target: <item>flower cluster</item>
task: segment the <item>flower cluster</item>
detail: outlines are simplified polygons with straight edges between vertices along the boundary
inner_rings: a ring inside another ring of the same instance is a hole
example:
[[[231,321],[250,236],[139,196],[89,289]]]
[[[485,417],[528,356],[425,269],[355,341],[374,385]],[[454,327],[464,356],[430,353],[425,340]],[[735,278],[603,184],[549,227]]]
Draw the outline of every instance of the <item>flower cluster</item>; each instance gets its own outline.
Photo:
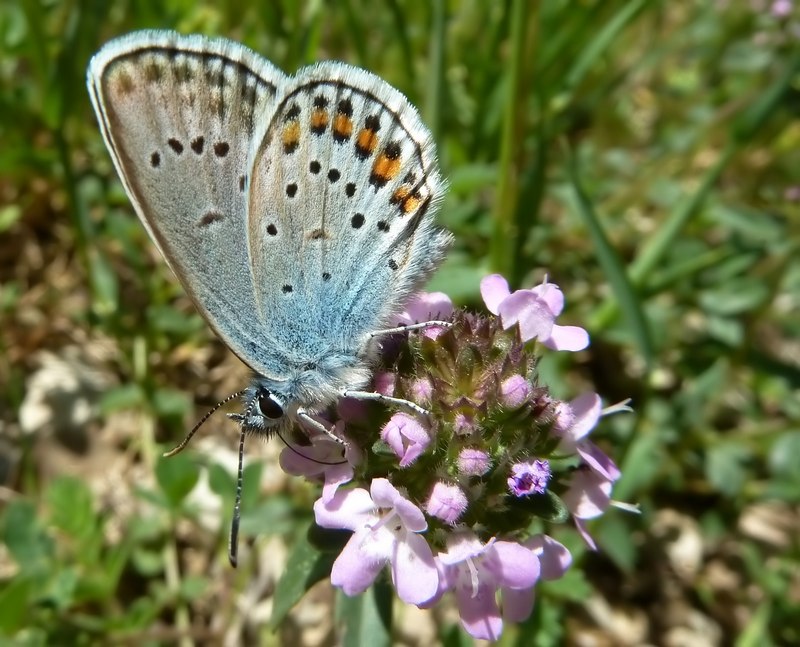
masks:
[[[417,406],[391,411],[379,403],[345,400],[339,402],[337,430],[347,442],[345,449],[324,435],[312,437],[310,446],[285,449],[280,460],[285,470],[324,481],[322,492],[313,509],[319,527],[353,532],[333,564],[330,581],[349,595],[361,594],[387,566],[398,595],[406,603],[428,608],[449,591],[454,594],[464,629],[476,638],[498,639],[505,621],[518,623],[531,614],[536,581],[560,578],[572,562],[570,552],[544,530],[572,519],[590,547],[595,546],[583,523],[601,514],[610,504],[611,487],[621,474],[611,459],[587,438],[603,413],[599,396],[591,392],[566,403],[555,399],[538,380],[536,368],[540,348],[576,351],[588,346],[588,334],[581,328],[554,323],[564,306],[563,292],[552,282],[512,293],[503,277],[494,274],[482,280],[481,293],[491,317],[455,311],[444,293],[418,295],[399,318],[400,325],[436,319],[452,321],[451,327],[434,327],[385,339],[381,350],[383,367],[375,376],[374,390]]]

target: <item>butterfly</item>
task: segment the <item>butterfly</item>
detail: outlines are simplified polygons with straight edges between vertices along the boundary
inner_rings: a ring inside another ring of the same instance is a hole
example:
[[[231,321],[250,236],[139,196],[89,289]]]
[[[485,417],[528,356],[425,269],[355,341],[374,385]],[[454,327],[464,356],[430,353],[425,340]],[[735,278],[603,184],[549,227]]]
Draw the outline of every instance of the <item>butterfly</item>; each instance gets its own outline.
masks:
[[[431,135],[406,97],[373,73],[339,62],[319,62],[288,76],[249,48],[225,39],[150,30],[133,33],[108,42],[90,61],[87,74],[88,90],[105,142],[134,209],[166,261],[210,327],[254,373],[249,385],[236,395],[242,397],[240,456],[245,431],[267,434],[296,423],[310,430],[332,433],[316,416],[340,398],[377,399],[425,412],[414,404],[368,391],[379,340],[384,335],[411,327],[392,326],[407,300],[442,262],[452,237],[433,223],[445,191]]]

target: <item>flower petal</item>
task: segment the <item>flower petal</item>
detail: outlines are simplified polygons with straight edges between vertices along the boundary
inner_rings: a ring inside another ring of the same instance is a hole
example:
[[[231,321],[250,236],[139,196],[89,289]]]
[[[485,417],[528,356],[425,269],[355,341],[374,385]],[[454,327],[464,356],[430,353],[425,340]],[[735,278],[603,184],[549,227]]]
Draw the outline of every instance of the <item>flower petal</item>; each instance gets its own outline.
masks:
[[[559,408],[569,409],[571,416],[564,416],[565,421],[569,418],[569,427],[560,432],[565,440],[577,443],[595,427],[602,414],[602,403],[599,395],[590,391],[581,395],[569,402],[562,404]]]
[[[370,493],[376,506],[380,508],[393,508],[397,500],[403,497],[396,488],[386,478],[376,478],[372,480],[370,487]]]
[[[438,560],[446,566],[453,566],[469,558],[478,556],[484,553],[487,547],[470,531],[451,533],[447,538],[447,551],[438,553]]]
[[[593,471],[588,469],[579,469],[573,474],[568,490],[563,494],[562,498],[565,504],[575,517],[582,519],[588,519],[600,516],[609,506],[612,487],[612,482]]]
[[[404,310],[398,317],[399,322],[406,324],[420,323],[433,320],[448,319],[453,313],[454,309],[451,299],[444,292],[431,292],[433,293],[420,292],[411,297],[405,306]]]
[[[502,541],[496,541],[491,548],[492,559],[485,562],[487,567],[494,575],[499,586],[512,589],[525,589],[533,586],[538,579],[540,572],[539,560],[533,551],[524,546],[514,542]]]
[[[422,536],[412,533],[408,533],[404,541],[398,542],[396,551],[392,561],[392,576],[399,598],[409,604],[419,605],[429,600],[436,595],[439,585],[439,576],[430,546]]]
[[[542,534],[533,537],[524,543],[525,545],[538,555],[540,564],[540,577],[544,580],[549,580],[560,579],[572,563],[572,557],[570,552],[564,545],[547,535]]]
[[[349,482],[353,478],[354,474],[353,466],[348,463],[343,463],[339,465],[327,466],[325,473],[325,481],[322,490],[321,498],[324,503],[328,503],[332,500],[338,489],[342,485]]]
[[[543,339],[543,344],[553,350],[560,350],[572,352],[576,352],[585,349],[589,344],[589,337],[587,331],[582,328],[574,326],[566,326],[554,325],[548,338]]]
[[[534,605],[535,597],[535,589],[533,586],[526,589],[502,589],[502,602],[503,616],[504,620],[514,623],[522,622],[529,617]]]
[[[427,522],[421,509],[409,500],[399,496],[394,505],[394,511],[400,518],[405,528],[412,533],[421,532],[427,529]]]
[[[331,572],[331,583],[342,589],[345,594],[352,596],[362,593],[372,584],[384,565],[382,561],[367,558],[361,549],[362,533],[355,533],[350,539],[340,554],[334,562]]]
[[[319,526],[327,528],[339,528],[355,530],[372,521],[377,521],[378,517],[375,513],[375,506],[369,492],[361,488],[344,491],[340,490],[328,501],[318,499],[314,504],[315,521]]]
[[[543,283],[529,290],[546,303],[548,307],[554,316],[558,316],[563,311],[564,305],[564,297],[562,291],[557,284],[549,283]]]
[[[603,478],[609,481],[614,482],[621,477],[621,472],[612,459],[605,454],[598,446],[588,440],[579,445],[577,449],[578,453],[588,466]]]
[[[480,285],[480,289],[481,295],[488,310],[495,315],[499,315],[499,307],[503,300],[509,296],[510,292],[507,280],[499,274],[493,274],[483,278]]]
[[[470,587],[464,587],[460,586],[456,588],[456,595],[462,626],[474,638],[489,640],[497,640],[502,632],[503,624],[495,597],[495,590],[492,586],[480,585],[476,592]]]
[[[522,341],[528,341],[534,339],[549,339],[554,325],[554,317],[545,303],[529,291],[517,291],[504,300],[500,308],[500,314],[504,328],[508,329],[518,322]]]
[[[595,542],[589,533],[584,520],[575,517],[574,521],[577,529],[579,533],[588,547],[593,551],[597,551],[597,546]]]

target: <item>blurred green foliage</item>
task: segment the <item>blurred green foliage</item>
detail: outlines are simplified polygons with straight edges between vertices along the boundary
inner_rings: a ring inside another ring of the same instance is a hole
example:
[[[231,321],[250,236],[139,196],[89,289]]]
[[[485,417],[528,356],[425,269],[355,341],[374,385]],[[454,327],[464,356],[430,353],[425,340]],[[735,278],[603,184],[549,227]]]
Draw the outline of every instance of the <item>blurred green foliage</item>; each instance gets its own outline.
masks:
[[[23,456],[14,468],[5,469],[0,528],[0,636],[24,644],[84,644],[139,639],[156,644],[187,636],[217,583],[211,573],[184,573],[175,532],[182,523],[206,535],[187,496],[200,477],[201,466],[187,456],[156,462],[156,440],[178,439],[197,405],[208,406],[225,393],[185,358],[202,349],[209,368],[225,356],[153,251],[120,186],[95,124],[83,83],[87,59],[109,38],[139,28],[167,28],[238,39],[289,72],[318,59],[337,59],[368,68],[406,93],[433,131],[450,188],[440,221],[456,236],[456,245],[431,287],[478,308],[477,282],[489,271],[500,271],[517,287],[537,284],[546,272],[568,296],[565,319],[589,328],[593,346],[576,357],[547,356],[540,369],[562,398],[593,388],[609,403],[632,397],[636,415],[609,419],[600,440],[624,469],[614,498],[642,504],[641,517],[613,511],[593,528],[602,549],[561,581],[544,586],[533,618],[505,640],[556,645],[577,628],[573,614],[595,591],[650,618],[648,640],[659,644],[672,623],[659,614],[676,586],[689,606],[714,620],[720,644],[795,644],[799,642],[800,362],[800,6],[785,15],[765,0],[579,2],[346,0],[339,2],[46,1],[13,0],[0,5],[0,437]],[[123,516],[103,507],[80,473],[57,477],[42,469],[37,436],[21,434],[18,416],[39,351],[110,339],[117,386],[105,390],[102,417],[127,409],[143,412],[150,429],[127,445],[155,474],[154,486],[135,488],[136,511]],[[298,564],[276,593],[277,626],[321,566],[296,540],[310,520],[310,494],[301,488],[262,500],[256,464],[246,478],[243,535],[277,534],[294,543]],[[683,580],[667,564],[666,512],[682,515],[702,532],[702,563]],[[342,603],[348,640],[387,634],[378,588],[367,598]],[[211,492],[228,511],[235,482],[212,458],[208,463]],[[246,564],[224,584],[231,597],[248,589]],[[224,527],[210,537],[224,561]],[[450,645],[463,640],[446,624],[440,635]],[[713,569],[728,571],[735,584],[720,586]],[[762,519],[758,533],[745,521]],[[235,616],[229,600],[220,607]]]

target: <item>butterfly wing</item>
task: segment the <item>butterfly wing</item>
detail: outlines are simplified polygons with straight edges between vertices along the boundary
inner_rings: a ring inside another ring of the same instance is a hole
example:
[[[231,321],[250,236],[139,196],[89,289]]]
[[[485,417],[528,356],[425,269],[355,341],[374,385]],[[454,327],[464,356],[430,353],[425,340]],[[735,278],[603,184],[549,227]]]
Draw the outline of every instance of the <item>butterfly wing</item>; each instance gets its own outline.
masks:
[[[248,156],[255,131],[273,106],[276,94],[287,80],[284,74],[263,58],[232,41],[158,31],[142,31],[111,41],[92,58],[87,75],[88,88],[108,149],[137,214],[190,297],[217,334],[251,367],[263,373],[268,369],[258,361],[263,354],[263,336],[254,324],[260,322],[249,267],[246,218]]]
[[[434,227],[433,220],[444,192],[431,135],[406,97],[375,75],[341,63],[325,62],[303,69],[287,85],[269,122],[257,136],[251,166],[252,181],[248,201],[248,231],[250,262],[258,308],[281,347],[292,350],[294,361],[313,360],[321,353],[337,349],[359,353],[369,333],[387,325],[410,294],[415,291],[442,260],[451,236]]]

